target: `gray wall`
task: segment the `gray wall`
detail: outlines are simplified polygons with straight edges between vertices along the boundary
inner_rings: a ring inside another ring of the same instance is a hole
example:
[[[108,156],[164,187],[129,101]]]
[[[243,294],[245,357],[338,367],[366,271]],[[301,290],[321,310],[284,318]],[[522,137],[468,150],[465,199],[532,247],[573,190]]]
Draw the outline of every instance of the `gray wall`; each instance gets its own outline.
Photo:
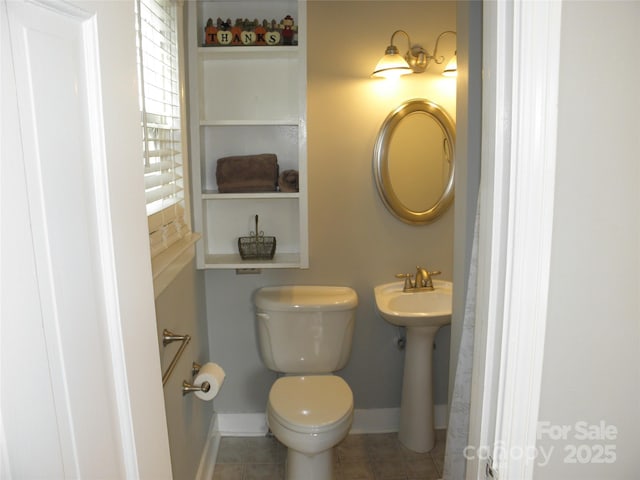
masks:
[[[640,101],[638,86],[640,59],[636,51],[640,41],[640,2],[579,2],[563,1],[556,185],[551,273],[541,401],[539,418],[553,425],[569,425],[567,437],[554,442],[546,433],[538,443],[538,448],[554,449],[550,465],[536,468],[535,478],[547,480],[596,479],[638,479],[639,466],[638,449],[640,390],[640,278],[640,203],[639,199]],[[602,421],[618,430],[614,439],[588,440],[577,439],[575,424],[580,421],[596,426]],[[597,456],[599,446],[607,447],[616,455],[613,463],[597,462],[610,456]],[[572,448],[582,448],[583,462],[570,463]]]
[[[376,314],[372,287],[394,280],[394,273],[414,271],[416,264],[443,271],[442,279],[453,279],[453,239],[454,209],[450,209],[436,223],[418,227],[406,225],[393,217],[385,208],[378,195],[372,174],[371,157],[378,129],[389,112],[405,100],[421,97],[440,103],[455,119],[455,81],[440,76],[443,66],[436,66],[428,73],[406,77],[393,89],[368,76],[385,49],[394,30],[405,29],[414,41],[432,51],[438,32],[456,29],[456,2],[408,1],[314,1],[308,3],[308,115],[310,266],[308,270],[263,270],[261,275],[243,276],[231,271],[205,271],[206,299],[211,359],[223,365],[227,373],[225,384],[215,402],[216,411],[222,413],[264,412],[268,391],[276,376],[262,365],[257,349],[251,296],[258,287],[283,283],[350,285],[358,292],[359,299],[352,355],[347,367],[340,373],[349,383],[354,393],[356,409],[399,407],[404,353],[396,348],[394,341],[399,331]],[[435,362],[435,404],[447,404],[449,348],[449,327],[444,327],[436,339]],[[405,48],[406,40],[401,40],[400,49]]]
[[[203,274],[195,269],[195,265],[193,261],[181,271],[173,282],[156,299],[156,312],[161,363],[164,373],[179,347],[177,342],[164,347],[161,340],[163,329],[167,328],[177,334],[189,334],[192,338],[164,388],[164,395],[173,474],[175,479],[186,479],[195,477],[208,433],[213,412],[211,402],[202,402],[192,394],[183,397],[181,389],[183,380],[191,380],[191,370],[192,362],[205,363],[208,358],[208,339],[204,305]]]

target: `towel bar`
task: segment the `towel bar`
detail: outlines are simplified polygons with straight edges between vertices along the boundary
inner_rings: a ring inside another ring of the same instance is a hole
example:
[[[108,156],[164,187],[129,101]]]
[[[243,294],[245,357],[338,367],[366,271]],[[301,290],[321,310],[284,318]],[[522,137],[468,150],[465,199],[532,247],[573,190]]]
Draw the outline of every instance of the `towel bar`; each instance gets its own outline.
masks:
[[[174,333],[167,329],[163,329],[163,345],[166,346],[171,343],[176,341],[180,341],[184,342],[185,340],[188,342],[189,335],[178,335]]]
[[[186,348],[191,339],[190,335],[177,335],[167,329],[163,329],[163,345],[166,346],[170,343],[177,341],[182,342],[178,350],[174,356],[170,364],[167,369],[164,373],[162,377],[162,382],[163,386],[165,385],[173,371],[180,357]]]

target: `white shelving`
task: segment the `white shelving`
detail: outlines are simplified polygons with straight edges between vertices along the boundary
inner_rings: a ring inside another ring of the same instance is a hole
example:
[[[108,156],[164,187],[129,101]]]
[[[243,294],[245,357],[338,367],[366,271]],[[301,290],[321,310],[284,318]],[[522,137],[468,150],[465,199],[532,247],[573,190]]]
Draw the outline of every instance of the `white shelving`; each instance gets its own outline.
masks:
[[[197,247],[197,268],[308,268],[308,256],[306,93],[306,1],[291,0],[263,2],[243,0],[227,1],[196,1],[188,4],[188,41],[190,125],[194,224],[203,237]],[[277,155],[280,172],[290,169],[298,170],[300,191],[296,193],[218,193],[215,175],[217,159],[233,155],[247,155],[273,152]],[[203,47],[204,27],[208,18],[281,19],[290,14],[298,26],[298,46],[224,46]],[[248,261],[240,258],[237,243],[238,237],[248,235],[255,227],[255,214],[260,218],[260,230],[278,240],[273,260]]]

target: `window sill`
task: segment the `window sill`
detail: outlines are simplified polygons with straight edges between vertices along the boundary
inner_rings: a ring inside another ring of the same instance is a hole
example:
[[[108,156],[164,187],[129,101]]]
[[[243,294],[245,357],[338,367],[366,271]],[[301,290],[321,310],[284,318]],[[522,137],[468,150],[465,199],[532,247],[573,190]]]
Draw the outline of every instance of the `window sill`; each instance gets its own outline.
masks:
[[[194,245],[200,239],[201,235],[197,233],[191,233],[188,238],[184,238],[170,246],[169,248],[152,258],[152,267],[153,277],[154,295],[156,299],[173,281],[181,270],[194,258],[195,252]]]

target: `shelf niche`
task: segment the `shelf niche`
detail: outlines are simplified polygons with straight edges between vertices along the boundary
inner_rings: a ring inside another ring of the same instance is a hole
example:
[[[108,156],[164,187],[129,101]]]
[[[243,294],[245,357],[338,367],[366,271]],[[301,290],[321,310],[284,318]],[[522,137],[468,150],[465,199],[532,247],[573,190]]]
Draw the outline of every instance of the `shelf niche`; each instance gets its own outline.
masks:
[[[188,3],[189,46],[188,50],[190,123],[194,225],[203,237],[196,247],[198,268],[308,268],[308,251],[306,93],[306,1],[261,2],[241,1],[222,1],[192,2]],[[298,170],[300,191],[296,193],[267,192],[263,193],[218,193],[215,175],[217,160],[226,156],[259,154],[272,153],[277,155],[280,172],[291,169]],[[202,46],[207,19],[263,18],[280,20],[287,15],[292,15],[298,27],[298,46]],[[257,213],[260,219],[260,230],[278,240],[273,260],[242,260],[238,252],[237,239],[255,229],[254,219]]]

